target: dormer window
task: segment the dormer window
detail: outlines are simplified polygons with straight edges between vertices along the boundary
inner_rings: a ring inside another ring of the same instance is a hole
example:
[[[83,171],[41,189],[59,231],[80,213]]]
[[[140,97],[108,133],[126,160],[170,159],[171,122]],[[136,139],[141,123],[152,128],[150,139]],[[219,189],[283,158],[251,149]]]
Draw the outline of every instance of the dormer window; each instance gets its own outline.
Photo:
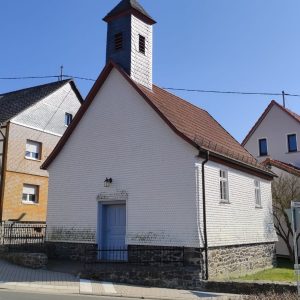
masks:
[[[69,126],[71,123],[73,119],[73,115],[69,113],[65,113],[65,126]]]
[[[145,54],[145,49],[146,51],[145,44],[146,40],[144,36],[140,35],[139,36],[139,52],[143,54]]]
[[[120,33],[115,34],[115,39],[114,37],[115,45],[115,50],[117,51],[122,49],[123,47],[123,34],[122,32]]]

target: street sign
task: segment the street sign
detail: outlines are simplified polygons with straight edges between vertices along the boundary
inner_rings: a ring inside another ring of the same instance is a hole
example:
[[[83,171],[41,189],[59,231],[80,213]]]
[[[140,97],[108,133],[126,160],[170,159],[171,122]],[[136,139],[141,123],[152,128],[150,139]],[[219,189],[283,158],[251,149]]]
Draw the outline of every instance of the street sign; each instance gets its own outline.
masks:
[[[291,221],[293,233],[293,242],[294,246],[295,264],[294,266],[295,270],[295,274],[297,278],[297,286],[298,296],[300,296],[300,273],[298,259],[298,246],[297,237],[297,232],[299,229],[300,228],[297,219],[299,219],[299,216],[300,202],[294,201],[292,201],[291,204]]]

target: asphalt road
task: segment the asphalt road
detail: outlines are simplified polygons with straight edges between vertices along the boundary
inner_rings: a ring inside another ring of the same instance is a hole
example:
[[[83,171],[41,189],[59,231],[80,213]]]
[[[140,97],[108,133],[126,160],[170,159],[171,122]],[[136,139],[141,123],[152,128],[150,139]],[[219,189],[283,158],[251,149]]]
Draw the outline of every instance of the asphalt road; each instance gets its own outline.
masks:
[[[91,300],[95,299],[100,300],[120,300],[120,299],[120,298],[112,297],[87,296],[81,295],[59,295],[47,294],[29,293],[9,291],[2,291],[4,290],[0,291],[0,300]],[[121,300],[132,300],[134,299],[124,298],[122,296]]]

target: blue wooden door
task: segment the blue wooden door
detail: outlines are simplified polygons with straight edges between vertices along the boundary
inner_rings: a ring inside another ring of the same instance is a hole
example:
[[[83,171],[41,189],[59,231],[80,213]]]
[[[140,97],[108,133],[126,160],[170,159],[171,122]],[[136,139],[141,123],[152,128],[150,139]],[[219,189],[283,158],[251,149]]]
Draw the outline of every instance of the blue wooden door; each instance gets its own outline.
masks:
[[[127,250],[125,242],[126,228],[126,205],[107,205],[104,207],[103,222],[103,244],[102,246],[103,250],[108,250],[103,252],[103,258],[107,260],[114,260],[118,261],[123,260],[127,260]]]

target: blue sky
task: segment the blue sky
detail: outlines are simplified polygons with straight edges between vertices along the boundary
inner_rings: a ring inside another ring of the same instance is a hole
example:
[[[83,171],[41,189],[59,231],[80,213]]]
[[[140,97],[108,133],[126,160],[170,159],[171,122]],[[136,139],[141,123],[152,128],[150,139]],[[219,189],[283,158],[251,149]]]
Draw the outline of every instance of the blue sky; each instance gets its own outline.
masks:
[[[140,0],[141,3],[157,22],[154,31],[154,81],[158,86],[195,89],[219,90],[258,91],[300,93],[299,79],[300,63],[300,23],[299,18],[300,0],[283,1],[279,0],[165,0],[161,1]],[[105,63],[106,25],[101,18],[120,1],[116,0],[0,0],[0,77],[57,75],[63,63],[65,74],[94,78],[98,76]],[[207,110],[240,142],[273,97],[281,102],[281,97],[259,96],[243,96],[178,92],[178,95]],[[49,80],[0,81],[0,93],[44,83]],[[300,113],[300,98],[287,98],[287,107]],[[84,97],[91,87],[92,82],[76,81]]]

